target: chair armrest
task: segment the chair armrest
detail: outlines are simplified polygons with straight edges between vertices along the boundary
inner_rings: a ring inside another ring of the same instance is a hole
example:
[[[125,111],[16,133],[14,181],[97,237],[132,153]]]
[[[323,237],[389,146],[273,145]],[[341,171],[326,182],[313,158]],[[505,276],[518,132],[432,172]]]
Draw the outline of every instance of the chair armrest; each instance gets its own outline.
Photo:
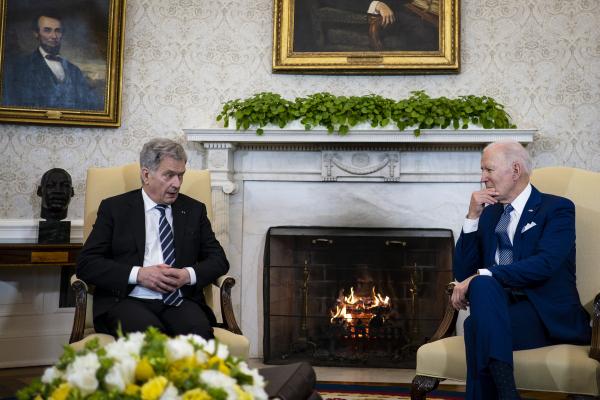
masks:
[[[456,322],[458,317],[458,313],[452,306],[449,300],[451,295],[454,288],[454,282],[450,282],[447,286],[445,290],[446,294],[448,295],[446,307],[443,317],[438,327],[433,335],[428,342],[433,342],[443,338],[451,336],[455,328]]]
[[[224,275],[219,278],[214,284],[220,289],[220,298],[221,314],[224,328],[236,334],[242,335],[242,332],[237,323],[233,310],[231,294],[231,290],[235,283],[236,282],[234,278],[230,276]]]
[[[75,276],[77,275],[72,275],[70,284],[75,293],[75,311],[71,335],[68,343],[76,342],[83,339],[85,326],[87,302],[88,287],[86,283]]]
[[[593,305],[592,320],[592,334],[590,350],[589,356],[595,360],[600,361],[600,293],[595,296]]]

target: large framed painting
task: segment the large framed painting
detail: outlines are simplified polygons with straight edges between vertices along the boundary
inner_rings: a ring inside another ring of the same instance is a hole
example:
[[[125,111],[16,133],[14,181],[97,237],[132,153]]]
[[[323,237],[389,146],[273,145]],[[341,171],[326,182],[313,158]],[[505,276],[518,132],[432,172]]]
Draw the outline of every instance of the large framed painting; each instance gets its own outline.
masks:
[[[347,74],[403,74],[458,73],[460,65],[460,0],[274,0],[273,59],[273,72],[296,73]]]
[[[0,22],[0,122],[51,124],[89,126],[120,126],[125,4],[125,0],[0,0],[2,18]]]

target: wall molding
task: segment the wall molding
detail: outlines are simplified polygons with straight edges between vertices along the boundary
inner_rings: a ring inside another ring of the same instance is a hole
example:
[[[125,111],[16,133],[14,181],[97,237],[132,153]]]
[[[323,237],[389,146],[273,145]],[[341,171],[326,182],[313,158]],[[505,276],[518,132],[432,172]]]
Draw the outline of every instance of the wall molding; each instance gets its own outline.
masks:
[[[14,243],[25,242],[29,243],[37,241],[38,233],[38,224],[41,219],[0,219],[0,242],[9,243]],[[83,241],[83,219],[77,219],[75,220],[71,220],[71,242],[77,243]]]

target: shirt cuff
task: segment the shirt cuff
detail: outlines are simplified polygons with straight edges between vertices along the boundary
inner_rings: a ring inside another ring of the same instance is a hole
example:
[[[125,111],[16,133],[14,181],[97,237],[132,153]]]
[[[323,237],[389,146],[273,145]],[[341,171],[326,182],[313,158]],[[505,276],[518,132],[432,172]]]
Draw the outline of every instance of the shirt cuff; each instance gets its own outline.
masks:
[[[368,10],[367,11],[368,14],[378,14],[380,13],[376,11],[376,8],[379,2],[380,1],[372,1],[369,6]]]
[[[191,267],[186,267],[185,269],[187,270],[190,276],[190,281],[189,285],[195,285],[196,283],[196,277],[195,270]]]
[[[473,219],[465,218],[463,225],[462,231],[466,234],[471,233],[477,231],[478,227],[478,223],[479,219]]]
[[[137,278],[139,270],[142,267],[137,266],[133,266],[129,276],[128,283],[129,284],[135,285],[139,282],[137,282]]]
[[[480,275],[493,276],[491,271],[487,269],[478,269],[478,274]]]

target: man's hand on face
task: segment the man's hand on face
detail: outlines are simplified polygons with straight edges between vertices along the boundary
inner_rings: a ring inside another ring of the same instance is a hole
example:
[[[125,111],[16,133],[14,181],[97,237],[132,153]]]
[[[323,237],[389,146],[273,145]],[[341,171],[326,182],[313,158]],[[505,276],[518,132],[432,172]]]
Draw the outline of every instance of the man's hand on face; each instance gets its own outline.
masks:
[[[190,281],[189,273],[183,269],[172,268],[166,264],[157,264],[159,265],[146,266],[138,270],[137,283],[149,289],[162,293],[169,293],[177,289]]]
[[[495,198],[500,194],[493,188],[486,188],[479,191],[473,192],[471,196],[469,208],[467,216],[468,219],[478,219],[483,211],[485,205],[492,205],[497,203],[499,201]]]
[[[456,283],[451,296],[450,301],[452,305],[455,310],[465,310],[469,303],[466,297],[471,280],[478,275],[474,275],[465,279],[464,281]]]

